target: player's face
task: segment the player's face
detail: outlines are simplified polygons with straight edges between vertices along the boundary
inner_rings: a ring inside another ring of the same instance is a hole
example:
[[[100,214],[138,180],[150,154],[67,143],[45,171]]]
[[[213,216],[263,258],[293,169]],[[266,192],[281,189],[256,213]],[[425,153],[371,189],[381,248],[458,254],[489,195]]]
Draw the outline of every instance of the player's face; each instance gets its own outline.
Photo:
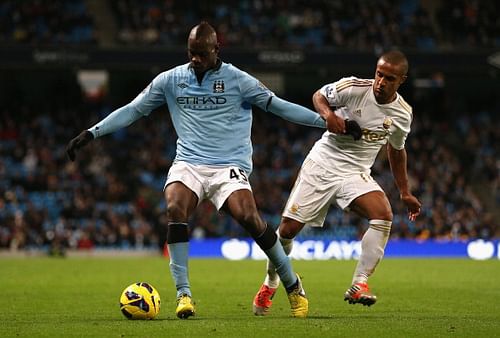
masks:
[[[188,56],[190,63],[192,67],[196,73],[203,73],[212,68],[216,66],[218,51],[218,45],[206,40],[200,39],[193,39],[189,38],[188,41]]]
[[[373,85],[373,89],[374,95],[378,103],[383,104],[392,102],[395,98],[396,92],[401,84],[405,81],[407,76],[405,75],[401,65],[388,63],[384,59],[380,59],[377,64],[375,75],[375,80]]]

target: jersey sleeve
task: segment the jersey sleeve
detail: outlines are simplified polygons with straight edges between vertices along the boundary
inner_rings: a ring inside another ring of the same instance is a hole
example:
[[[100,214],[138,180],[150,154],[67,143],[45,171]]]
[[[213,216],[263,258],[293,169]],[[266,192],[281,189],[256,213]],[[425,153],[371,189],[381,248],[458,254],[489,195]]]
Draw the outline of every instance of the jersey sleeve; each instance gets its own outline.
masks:
[[[243,71],[239,71],[237,74],[239,85],[240,90],[244,101],[257,106],[267,112],[267,107],[270,101],[271,96],[272,97],[276,95],[257,79],[254,77]]]
[[[347,101],[350,90],[350,88],[344,88],[344,83],[349,83],[355,77],[351,77],[347,78],[343,78],[340,80],[333,83],[327,84],[320,89],[320,93],[326,98],[331,107],[342,107],[346,105],[348,100]]]
[[[169,76],[169,72],[163,72],[154,78],[152,82],[130,103],[131,106],[143,115],[146,116],[150,114],[152,110],[166,103],[166,96],[164,91],[167,88]]]
[[[165,96],[163,92],[166,84],[165,73],[162,73],[157,76],[135,99],[126,105],[115,110],[102,120],[88,130],[96,137],[99,137],[113,132],[124,127],[128,126],[143,116],[149,115],[151,111],[165,102]]]
[[[410,114],[404,118],[400,119],[400,122],[396,122],[395,126],[396,130],[390,135],[388,140],[392,147],[398,150],[404,149],[406,140],[410,131],[411,124],[412,120],[412,115],[410,110]]]

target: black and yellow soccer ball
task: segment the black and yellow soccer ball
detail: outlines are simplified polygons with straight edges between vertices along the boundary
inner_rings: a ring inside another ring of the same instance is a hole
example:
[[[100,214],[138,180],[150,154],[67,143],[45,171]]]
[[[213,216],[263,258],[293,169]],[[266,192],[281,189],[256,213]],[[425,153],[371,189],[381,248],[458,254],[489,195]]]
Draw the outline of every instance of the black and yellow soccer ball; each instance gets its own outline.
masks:
[[[144,282],[139,282],[129,285],[122,293],[120,299],[120,309],[124,316],[129,319],[154,319],[158,314],[160,310],[160,296],[158,292],[151,284]]]

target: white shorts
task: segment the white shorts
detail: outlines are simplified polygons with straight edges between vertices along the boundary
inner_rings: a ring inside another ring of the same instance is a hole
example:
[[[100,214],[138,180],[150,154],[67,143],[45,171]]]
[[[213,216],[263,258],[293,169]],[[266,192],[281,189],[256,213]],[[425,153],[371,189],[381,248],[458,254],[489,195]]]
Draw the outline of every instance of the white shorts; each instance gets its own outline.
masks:
[[[252,191],[248,178],[248,174],[243,170],[234,166],[223,167],[219,166],[195,165],[185,162],[180,161],[174,163],[169,170],[164,189],[170,184],[174,182],[181,182],[196,194],[198,198],[198,205],[202,201],[206,199],[210,200],[215,206],[219,210],[233,191],[244,189]]]
[[[327,170],[307,157],[303,164],[294,186],[291,192],[283,213],[283,216],[293,219],[311,226],[322,227],[331,204],[335,203],[341,208],[346,210],[350,204],[355,198],[372,191],[383,191],[376,181],[367,173],[356,173],[351,176],[344,177],[338,176],[334,173]]]

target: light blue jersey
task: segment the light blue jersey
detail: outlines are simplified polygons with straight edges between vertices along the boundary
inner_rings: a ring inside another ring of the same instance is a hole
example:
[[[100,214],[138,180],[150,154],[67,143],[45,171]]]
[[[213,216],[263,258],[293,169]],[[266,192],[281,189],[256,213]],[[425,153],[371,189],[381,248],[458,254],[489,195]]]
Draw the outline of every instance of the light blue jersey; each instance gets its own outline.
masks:
[[[324,122],[316,113],[298,105],[290,103],[279,98],[254,77],[230,64],[222,62],[216,69],[208,70],[200,83],[189,63],[171,69],[160,74],[129,104],[112,112],[108,117],[89,129],[96,138],[130,124],[142,116],[149,115],[152,110],[166,103],[178,136],[177,144],[176,161],[183,161],[193,164],[224,166],[235,165],[250,173],[252,169],[252,149],[251,138],[252,116],[252,104],[266,111],[270,111],[290,121],[312,126],[325,127]]]

